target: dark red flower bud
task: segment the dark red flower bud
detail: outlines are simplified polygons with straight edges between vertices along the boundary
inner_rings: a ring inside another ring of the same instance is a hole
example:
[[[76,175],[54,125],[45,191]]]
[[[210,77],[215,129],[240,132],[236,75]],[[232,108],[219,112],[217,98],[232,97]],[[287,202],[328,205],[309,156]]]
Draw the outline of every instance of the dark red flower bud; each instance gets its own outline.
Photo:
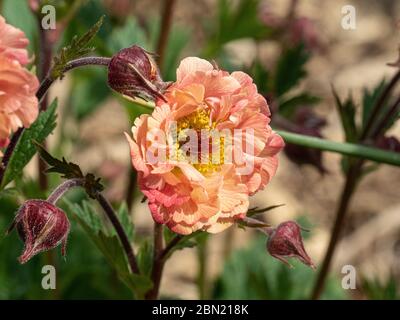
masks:
[[[129,48],[123,49],[113,56],[108,67],[108,85],[114,90],[129,98],[134,98],[138,97],[147,100],[155,100],[159,98],[165,100],[163,93],[170,83],[163,82],[159,74],[158,68],[150,53],[138,46],[135,45]]]
[[[316,268],[315,267],[311,259],[305,251],[301,234],[301,228],[296,222],[292,221],[288,221],[280,224],[276,228],[269,232],[269,238],[267,242],[267,249],[271,256],[272,256],[286,264],[291,266],[285,258],[293,257],[299,259],[303,263],[312,268]]]
[[[295,126],[292,132],[315,137],[322,138],[321,128],[326,125],[326,121],[312,112],[309,107],[303,107],[298,109],[297,109],[294,117],[293,122]],[[286,143],[284,151],[290,160],[300,165],[305,164],[309,164],[317,168],[321,174],[328,172],[323,165],[322,157],[322,153],[320,150],[299,146],[294,144]]]
[[[21,264],[25,263],[38,253],[52,249],[62,243],[62,255],[65,255],[67,237],[70,229],[70,223],[65,213],[60,209],[48,201],[42,200],[27,200],[20,208],[11,226],[8,231],[9,233],[15,226],[19,234],[25,245],[24,251],[19,258]]]
[[[390,136],[391,137],[380,136],[376,141],[375,145],[379,148],[389,151],[396,152],[400,152],[400,142],[396,137]]]

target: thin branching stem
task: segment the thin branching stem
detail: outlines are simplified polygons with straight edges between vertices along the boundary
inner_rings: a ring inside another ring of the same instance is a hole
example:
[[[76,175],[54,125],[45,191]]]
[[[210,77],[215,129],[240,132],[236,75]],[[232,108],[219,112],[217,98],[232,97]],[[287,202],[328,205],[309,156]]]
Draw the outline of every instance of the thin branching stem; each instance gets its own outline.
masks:
[[[331,232],[331,237],[320,269],[311,296],[313,300],[319,299],[323,291],[325,283],[335,251],[337,244],[339,240],[349,206],[362,170],[363,160],[358,160],[353,164],[352,164],[347,173],[346,180],[342,191],[340,201],[337,210],[334,223]]]
[[[146,300],[153,300],[157,299],[159,291],[160,284],[165,261],[162,257],[163,249],[163,227],[160,223],[154,222],[154,233],[153,260],[153,264],[151,276],[153,284],[153,286],[145,296]]]
[[[362,152],[357,156],[361,159],[356,160],[352,159],[347,174],[345,183],[342,192],[333,227],[332,226],[331,236],[325,256],[310,298],[314,299],[319,299],[323,291],[326,280],[335,251],[337,245],[344,225],[350,202],[355,192],[357,185],[362,174],[362,169],[365,159],[373,160],[379,162],[397,165],[396,153],[392,152],[394,162],[377,158],[386,156],[380,152],[386,152],[381,150],[373,148],[365,149],[365,146],[357,145],[363,150],[358,149],[355,153]],[[395,86],[400,79],[400,70],[393,77],[379,97],[373,108],[359,139],[360,143],[365,143],[378,137],[382,132],[384,128],[398,110],[400,99],[397,99],[381,122],[374,128],[376,119],[386,102]],[[350,153],[347,155],[356,155]],[[390,157],[392,155],[385,154]],[[346,147],[345,143],[343,146]]]
[[[183,238],[184,237],[180,235],[176,235],[166,246],[164,250],[163,250],[161,254],[160,259],[165,260],[171,253],[174,248]]]
[[[140,273],[133,248],[123,227],[110,203],[108,201],[102,194],[103,193],[99,192],[94,196],[104,211],[114,228],[119,238],[127,257],[131,272],[135,274],[139,274]]]
[[[67,192],[71,189],[75,187],[82,186],[84,185],[84,179],[82,178],[72,178],[74,179],[69,179],[65,181],[61,184],[55,189],[53,191],[49,196],[47,199],[47,201],[55,205],[56,205],[57,201]]]
[[[361,135],[360,140],[363,141],[368,139],[370,135],[377,118],[381,109],[382,109],[390,95],[392,91],[400,79],[400,69],[393,77],[379,97],[373,107],[368,119],[366,126]]]
[[[158,40],[157,44],[158,64],[160,69],[162,70],[163,65],[165,57],[165,53],[168,42],[168,39],[172,24],[174,7],[177,0],[164,0],[163,2],[161,16],[161,21]]]

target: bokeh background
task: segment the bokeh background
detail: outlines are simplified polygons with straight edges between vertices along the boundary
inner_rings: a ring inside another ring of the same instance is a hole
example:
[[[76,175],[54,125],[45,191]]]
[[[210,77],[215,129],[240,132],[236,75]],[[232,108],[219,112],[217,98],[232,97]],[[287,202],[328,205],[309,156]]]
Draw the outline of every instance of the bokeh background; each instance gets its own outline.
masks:
[[[305,66],[306,74],[292,92],[306,91],[320,98],[313,108],[313,112],[326,123],[320,131],[325,138],[337,141],[344,139],[332,92],[332,84],[343,99],[351,92],[359,107],[365,88],[373,89],[383,78],[388,79],[396,70],[386,64],[397,60],[400,40],[400,2],[387,0],[338,1],[298,0],[295,16],[307,19],[306,39],[310,40],[309,47],[310,57]],[[355,194],[323,297],[330,299],[398,299],[400,282],[400,169],[382,164],[378,169],[363,180]],[[161,287],[161,296],[186,299],[209,298],[230,298],[281,299],[308,298],[316,273],[295,261],[295,269],[290,269],[270,257],[265,250],[265,239],[254,232],[232,228],[228,231],[211,237],[199,265],[199,250],[187,249],[177,252],[167,263]],[[87,171],[94,171],[105,180],[107,197],[115,204],[124,201],[131,171],[128,146],[122,133],[129,130],[135,116],[143,110],[119,98],[106,87],[106,70],[90,68],[72,72],[51,89],[51,98],[59,98],[58,125],[48,144],[51,151],[79,164]],[[194,55],[214,59],[220,65],[229,69],[253,70],[254,62],[260,62],[265,70],[274,70],[285,46],[293,40],[283,33],[272,36],[257,31],[257,25],[270,27],[286,17],[293,2],[288,0],[248,1],[256,4],[256,10],[243,12],[238,21],[242,29],[254,24],[256,29],[241,33],[232,25],[223,26],[223,13],[232,9],[240,1],[200,0],[177,0],[174,6],[173,23],[161,70],[165,80],[173,80],[176,67],[182,57]],[[41,267],[50,256],[38,256],[27,265],[21,266],[15,261],[23,245],[15,235],[0,239],[0,298],[130,298],[129,290],[121,283],[96,248],[75,222],[68,245],[68,256],[64,262],[57,251],[49,260],[57,265],[58,287],[53,293],[40,288]],[[266,189],[252,198],[251,207],[262,207],[279,204],[285,205],[263,215],[266,221],[275,224],[294,218],[312,231],[306,235],[305,246],[317,266],[323,257],[328,242],[335,211],[344,180],[339,154],[323,153],[322,163],[297,165],[282,153],[278,173]],[[82,33],[102,15],[106,13],[106,22],[94,44],[98,54],[108,56],[125,47],[136,43],[153,52],[156,48],[162,1],[152,0],[84,0],[54,46],[59,47],[74,35]],[[2,13],[9,22],[23,29],[31,39],[32,53],[37,47],[37,29],[35,19],[24,0],[2,0]],[[141,195],[136,191],[130,212],[138,235],[144,238],[152,233],[152,220],[146,204],[141,202]],[[341,267],[347,264],[355,265],[357,272],[357,290],[343,290],[341,286]],[[37,194],[37,161],[35,157],[26,169],[24,180],[26,195]],[[0,231],[5,230],[19,201],[0,199]],[[342,7],[350,4],[356,8],[356,30],[345,30],[341,27]],[[205,288],[199,290],[199,276],[206,269]],[[397,123],[389,134],[400,137],[400,127]],[[57,179],[50,176],[50,183],[57,184]],[[228,3],[227,9],[220,3]]]

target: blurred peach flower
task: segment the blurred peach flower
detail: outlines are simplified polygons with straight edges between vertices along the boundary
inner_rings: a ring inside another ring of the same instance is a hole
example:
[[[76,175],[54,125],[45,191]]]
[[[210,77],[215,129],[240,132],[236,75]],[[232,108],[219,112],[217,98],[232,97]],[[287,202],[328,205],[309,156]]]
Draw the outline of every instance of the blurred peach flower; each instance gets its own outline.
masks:
[[[215,67],[207,61],[196,57],[190,57],[183,60],[177,70],[177,81],[168,88],[164,95],[165,100],[158,99],[152,115],[142,115],[136,119],[132,129],[133,139],[126,135],[130,145],[132,162],[138,173],[138,180],[140,188],[147,198],[152,215],[156,222],[167,225],[172,231],[181,234],[189,234],[198,230],[214,233],[222,231],[233,224],[235,220],[245,218],[249,204],[249,196],[264,188],[275,174],[278,164],[277,154],[284,146],[283,140],[269,127],[270,113],[266,100],[257,91],[256,86],[248,75],[242,72],[234,72],[230,74]],[[188,161],[184,142],[189,139],[188,130],[201,134],[215,130],[219,132],[232,132],[233,144],[224,144],[228,137],[223,135],[216,141],[206,139],[206,145],[211,144],[208,149],[201,143],[197,151],[193,151],[198,162]],[[246,162],[251,170],[243,170],[243,163],[227,160],[226,155],[237,152]],[[168,161],[149,161],[149,150],[155,147],[154,155],[166,154]],[[178,142],[170,139],[175,129],[179,138]],[[243,151],[242,146],[250,142],[251,149]],[[217,151],[217,163],[213,154]],[[171,154],[178,155],[175,159]]]
[[[20,126],[29,127],[32,122],[36,119],[38,112],[38,101],[35,95],[39,85],[37,77],[31,73],[24,67],[29,61],[28,53],[26,47],[29,42],[22,31],[6,23],[3,17],[0,16],[0,147],[5,147],[8,143],[11,132],[17,130]]]

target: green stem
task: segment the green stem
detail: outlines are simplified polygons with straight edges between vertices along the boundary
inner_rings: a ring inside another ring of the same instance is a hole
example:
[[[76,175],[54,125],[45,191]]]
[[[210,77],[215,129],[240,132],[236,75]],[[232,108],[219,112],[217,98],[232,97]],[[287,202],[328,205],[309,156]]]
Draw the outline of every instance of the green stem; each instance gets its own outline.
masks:
[[[153,260],[153,264],[151,278],[152,278],[153,286],[146,294],[145,297],[146,300],[156,300],[158,297],[161,280],[165,261],[162,256],[163,248],[163,225],[156,222],[154,222],[154,237]]]
[[[165,52],[167,47],[169,34],[172,26],[173,17],[173,13],[176,0],[165,0],[162,7],[161,18],[161,22],[159,36],[157,44],[158,64],[159,67],[162,71],[163,69],[165,57]]]
[[[208,243],[207,239],[203,242],[198,244],[197,250],[198,266],[197,284],[198,284],[199,299],[204,300],[208,298],[208,281],[207,272],[208,250],[207,241]]]
[[[330,141],[330,140],[323,139],[284,131],[276,130],[277,133],[287,142],[306,147],[327,151],[334,152],[346,155],[365,159],[382,163],[384,163],[396,166],[400,166],[400,153],[386,151],[379,149],[358,144],[347,143]]]
[[[347,173],[346,177],[346,181],[344,185],[335,217],[335,221],[331,232],[331,236],[327,250],[320,269],[310,298],[314,300],[318,300],[323,292],[326,279],[328,275],[331,263],[333,259],[336,247],[340,239],[340,237],[345,220],[352,198],[355,193],[358,182],[362,173],[363,160],[358,160],[352,164]]]

